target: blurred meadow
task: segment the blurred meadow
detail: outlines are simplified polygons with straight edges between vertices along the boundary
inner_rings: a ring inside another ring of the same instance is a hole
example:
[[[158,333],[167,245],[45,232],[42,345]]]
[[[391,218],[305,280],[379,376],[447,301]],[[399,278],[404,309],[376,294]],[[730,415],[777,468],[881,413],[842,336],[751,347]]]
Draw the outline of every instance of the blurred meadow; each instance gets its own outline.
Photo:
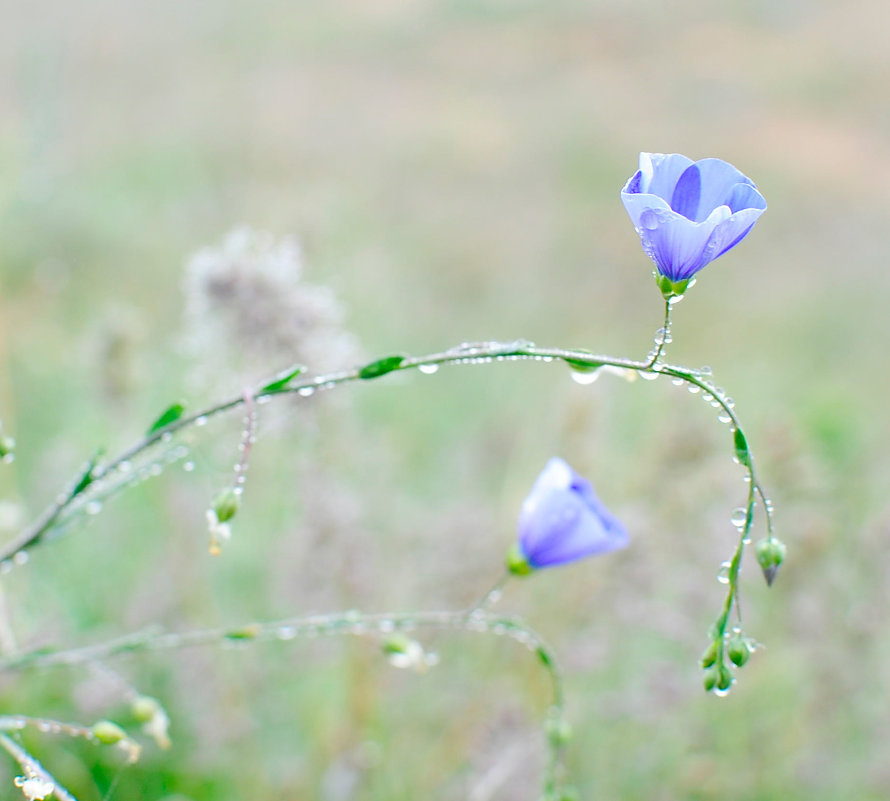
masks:
[[[0,537],[10,539],[51,500],[96,446],[119,453],[173,400],[198,409],[301,359],[318,372],[398,351],[421,354],[476,340],[520,338],[639,359],[650,347],[663,304],[618,194],[643,150],[725,158],[755,180],[770,208],[743,244],[707,268],[676,313],[671,362],[708,366],[737,402],[790,555],[769,592],[751,558],[742,573],[746,631],[763,643],[726,699],[704,694],[697,661],[724,594],[715,577],[737,536],[729,516],[747,493],[726,430],[709,406],[666,381],[628,383],[610,376],[579,387],[563,364],[514,363],[410,373],[263,407],[243,507],[220,557],[208,556],[204,509],[231,477],[241,416],[214,420],[187,437],[188,457],[118,498],[3,578],[8,649],[95,642],[158,623],[176,630],[327,611],[461,608],[498,578],[522,500],[548,457],[559,453],[589,478],[632,534],[628,550],[539,574],[508,587],[501,607],[526,615],[563,656],[574,737],[567,759],[581,798],[659,801],[870,801],[890,797],[890,623],[886,318],[890,162],[890,12],[880,0],[733,2],[328,1],[324,3],[0,0],[0,419],[18,444],[15,463],[0,465]],[[201,648],[111,659],[108,666],[164,703],[172,718],[170,751],[147,744],[141,762],[122,771],[111,798],[532,801],[538,797],[548,688],[532,655],[503,638],[440,634],[421,637],[441,661],[425,675],[390,668],[373,640],[360,638]],[[127,722],[119,687],[106,675],[58,668],[0,677],[0,711],[90,722],[103,716]],[[120,761],[85,743],[31,737],[32,750],[81,801],[104,798]],[[1,797],[12,798],[16,765],[0,761]],[[257,289],[249,280],[258,263],[273,277]]]

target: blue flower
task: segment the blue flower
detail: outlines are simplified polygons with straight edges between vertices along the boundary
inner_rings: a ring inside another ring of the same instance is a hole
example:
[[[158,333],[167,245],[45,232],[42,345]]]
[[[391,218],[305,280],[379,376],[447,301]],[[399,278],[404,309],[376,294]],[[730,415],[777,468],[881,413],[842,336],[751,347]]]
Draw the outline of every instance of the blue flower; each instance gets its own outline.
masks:
[[[749,232],[767,205],[752,181],[727,162],[712,158],[694,162],[683,155],[640,153],[640,168],[622,189],[621,198],[641,238],[644,249],[657,266],[659,284],[666,296],[682,294],[698,271],[740,242]]]
[[[566,563],[591,555],[605,553],[627,546],[628,536],[623,525],[605,508],[594,492],[590,483],[580,476],[562,459],[554,458],[548,462],[522,506],[519,522],[518,540],[507,561],[512,572],[520,574],[527,573],[534,569]]]

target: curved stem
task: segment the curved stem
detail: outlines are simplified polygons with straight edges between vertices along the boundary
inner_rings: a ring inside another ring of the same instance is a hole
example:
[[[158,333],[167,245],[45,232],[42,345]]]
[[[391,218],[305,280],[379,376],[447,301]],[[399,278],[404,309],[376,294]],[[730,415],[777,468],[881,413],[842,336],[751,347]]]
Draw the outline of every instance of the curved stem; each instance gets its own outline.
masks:
[[[671,375],[713,394],[737,429],[742,430],[739,420],[724,396],[701,378],[701,374],[688,368],[657,364],[652,359],[641,361],[561,348],[541,348],[523,340],[508,343],[494,342],[466,343],[445,351],[424,356],[400,358],[398,363],[383,372],[369,374],[360,368],[299,380],[280,388],[241,394],[178,420],[145,436],[112,459],[89,469],[89,484],[98,484],[129,462],[158,443],[168,441],[175,434],[211,417],[237,408],[249,402],[284,395],[306,396],[344,384],[378,378],[387,373],[455,364],[478,364],[498,361],[533,360],[547,362],[559,360],[593,369],[608,366],[638,372]],[[14,540],[0,547],[0,563],[32,548],[54,527],[82,494],[86,496],[81,480],[71,486],[27,528]],[[748,470],[751,484],[763,500],[769,533],[772,537],[772,521],[771,510],[763,491],[755,476],[753,455],[749,457]],[[670,305],[666,303],[666,320],[670,314]]]

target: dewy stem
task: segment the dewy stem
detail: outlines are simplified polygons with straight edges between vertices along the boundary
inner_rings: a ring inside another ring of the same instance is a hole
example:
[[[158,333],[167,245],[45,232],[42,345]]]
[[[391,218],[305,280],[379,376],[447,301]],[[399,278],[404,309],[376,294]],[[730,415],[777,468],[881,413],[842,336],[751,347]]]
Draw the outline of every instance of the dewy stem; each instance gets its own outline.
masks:
[[[672,304],[670,299],[665,299],[665,313],[663,326],[657,337],[656,347],[648,363],[648,368],[654,367],[659,361],[667,344],[671,338],[671,320]]]
[[[396,357],[396,363],[382,371],[370,371],[360,368],[295,381],[280,388],[239,395],[177,420],[147,435],[107,462],[97,464],[90,472],[90,485],[85,490],[73,484],[14,540],[0,547],[0,564],[13,565],[17,555],[32,548],[83,501],[117,470],[158,443],[169,440],[173,435],[211,417],[241,407],[249,397],[254,401],[285,395],[306,396],[344,384],[378,378],[389,373],[424,368],[431,370],[443,365],[488,363],[498,361],[532,360],[546,362],[560,360],[572,365],[594,369],[607,366],[638,372],[673,376],[711,393],[736,427],[741,430],[740,422],[723,394],[701,378],[701,374],[688,368],[659,364],[651,359],[641,361],[591,353],[583,350],[538,347],[524,340],[506,343],[496,342],[465,343],[445,351],[420,357]],[[761,486],[754,475],[754,459],[751,453],[747,467],[752,486],[763,501],[769,534],[773,536],[771,510]],[[666,321],[670,319],[670,304],[666,304]]]

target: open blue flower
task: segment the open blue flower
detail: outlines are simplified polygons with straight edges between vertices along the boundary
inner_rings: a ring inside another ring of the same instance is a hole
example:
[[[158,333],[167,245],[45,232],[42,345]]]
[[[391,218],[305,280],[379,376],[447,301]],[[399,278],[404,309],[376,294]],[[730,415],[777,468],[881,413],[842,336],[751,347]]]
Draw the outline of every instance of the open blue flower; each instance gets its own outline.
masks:
[[[621,198],[641,238],[644,249],[656,265],[660,285],[666,295],[681,295],[697,272],[741,241],[749,232],[768,205],[751,180],[725,161],[712,158],[694,162],[683,155],[640,153],[640,169],[631,177],[621,192]]]
[[[591,555],[609,552],[627,546],[628,536],[625,528],[604,506],[594,492],[590,483],[580,476],[562,459],[554,458],[548,462],[522,506],[519,522],[518,541],[507,562],[514,573],[527,573],[534,569],[566,563]]]

